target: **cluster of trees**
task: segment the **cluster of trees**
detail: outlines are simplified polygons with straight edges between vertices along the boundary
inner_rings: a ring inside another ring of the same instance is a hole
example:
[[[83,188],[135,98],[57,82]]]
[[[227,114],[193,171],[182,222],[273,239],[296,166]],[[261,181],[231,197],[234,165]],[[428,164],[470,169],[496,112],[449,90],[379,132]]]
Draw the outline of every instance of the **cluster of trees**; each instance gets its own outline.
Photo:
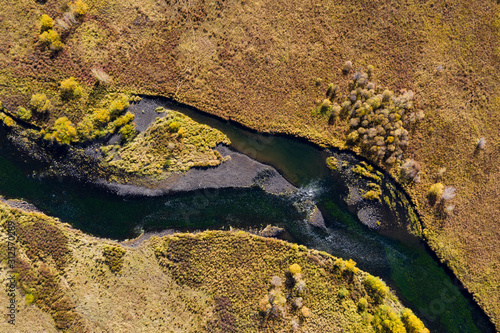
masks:
[[[402,160],[403,149],[408,145],[409,135],[408,131],[405,127],[425,117],[423,111],[415,109],[413,101],[414,95],[412,91],[403,91],[397,96],[393,91],[377,87],[370,79],[373,67],[369,66],[367,74],[361,70],[353,75],[349,87],[350,93],[341,101],[338,85],[329,84],[326,98],[320,103],[315,111],[317,114],[328,115],[330,123],[335,123],[337,119],[349,119],[349,129],[346,142],[353,145],[358,145],[376,160],[391,164]],[[352,63],[348,62],[343,70],[346,75],[351,71]]]

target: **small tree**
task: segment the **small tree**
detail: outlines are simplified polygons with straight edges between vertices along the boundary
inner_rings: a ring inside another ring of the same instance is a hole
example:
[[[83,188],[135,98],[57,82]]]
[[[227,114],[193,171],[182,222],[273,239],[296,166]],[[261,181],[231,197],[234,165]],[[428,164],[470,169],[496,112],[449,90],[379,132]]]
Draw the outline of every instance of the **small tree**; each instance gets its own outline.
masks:
[[[60,36],[55,30],[51,29],[50,29],[46,31],[39,35],[39,38],[40,42],[44,44],[49,46],[51,50],[57,51],[63,49],[64,45],[61,41]]]
[[[17,113],[16,114],[18,118],[25,121],[29,121],[30,120],[32,116],[32,112],[30,110],[23,107],[18,107]]]
[[[88,12],[89,7],[84,1],[80,0],[77,0],[68,4],[70,12],[76,16],[76,17],[80,17],[84,15]]]

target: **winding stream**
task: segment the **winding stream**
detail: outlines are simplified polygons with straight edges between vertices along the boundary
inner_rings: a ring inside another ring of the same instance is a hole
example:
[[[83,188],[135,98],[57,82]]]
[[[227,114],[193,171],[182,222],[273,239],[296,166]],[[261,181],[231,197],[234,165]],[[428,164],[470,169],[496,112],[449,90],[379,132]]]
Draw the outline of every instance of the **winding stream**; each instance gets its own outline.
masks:
[[[383,219],[392,219],[391,227],[379,232],[370,229],[361,223],[345,201],[348,189],[326,166],[325,160],[331,153],[304,142],[287,137],[257,134],[234,124],[170,102],[165,99],[144,99],[135,107],[150,108],[159,105],[182,112],[197,121],[221,130],[232,140],[232,148],[275,168],[289,181],[299,188],[296,194],[285,196],[275,196],[258,188],[202,190],[165,196],[148,197],[142,196],[120,196],[101,186],[80,181],[72,177],[54,177],[48,171],[50,164],[34,160],[25,154],[21,154],[8,139],[4,129],[0,129],[0,194],[8,198],[22,198],[50,215],[55,216],[81,230],[100,237],[123,239],[136,237],[142,230],[173,229],[187,231],[210,229],[227,229],[231,226],[244,229],[258,229],[270,224],[285,228],[287,239],[346,259],[353,258],[360,268],[383,278],[396,292],[405,306],[410,307],[425,323],[432,332],[495,332],[494,328],[484,313],[420,240],[406,231],[410,218],[404,214],[383,214]],[[315,202],[325,218],[327,230],[316,228],[304,222],[306,215],[296,207],[309,200]],[[346,153],[346,160],[354,158]]]

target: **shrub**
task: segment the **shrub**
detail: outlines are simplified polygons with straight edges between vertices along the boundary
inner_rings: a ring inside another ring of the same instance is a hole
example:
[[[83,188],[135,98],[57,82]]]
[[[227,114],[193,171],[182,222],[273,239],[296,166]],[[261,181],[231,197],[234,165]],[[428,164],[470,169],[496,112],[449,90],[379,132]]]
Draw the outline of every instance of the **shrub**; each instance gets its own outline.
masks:
[[[136,132],[135,128],[133,124],[127,124],[120,129],[119,132],[121,134],[121,138],[123,142],[129,142],[135,137],[136,133]]]
[[[39,39],[42,43],[47,45],[53,50],[61,50],[64,46],[60,39],[60,35],[55,31],[52,29],[50,29],[46,31],[39,35]]]
[[[45,113],[51,110],[52,108],[52,104],[45,94],[33,94],[30,101],[30,105],[34,111],[38,112],[39,113]]]
[[[366,298],[360,298],[358,301],[357,306],[359,311],[365,311],[368,307],[368,300],[367,302]]]
[[[373,326],[374,326],[376,332],[385,333],[406,333],[406,329],[398,315],[393,311],[386,305],[384,305],[379,307],[375,313]]]
[[[96,79],[97,79],[99,83],[105,84],[109,84],[111,82],[111,78],[110,77],[106,72],[101,69],[100,69],[95,68],[91,70],[91,72]]]
[[[56,120],[53,128],[53,132],[46,134],[45,138],[55,141],[61,144],[70,144],[74,140],[75,140],[77,136],[77,132],[75,128],[71,122],[67,117],[61,117]]]
[[[41,29],[42,33],[43,32],[53,28],[54,24],[54,23],[53,19],[46,14],[43,14],[40,19]]]
[[[11,127],[15,125],[16,123],[10,116],[6,116],[2,119],[4,123],[7,127]]]
[[[292,264],[289,268],[290,273],[293,275],[301,273],[301,267],[297,264]]]
[[[432,185],[431,185],[428,191],[428,194],[431,199],[437,199],[441,197],[443,193],[444,189],[444,185],[441,183],[436,183]]]
[[[352,68],[353,65],[351,61],[346,61],[344,64],[343,68],[342,69],[343,73],[345,74],[349,73],[349,72]]]
[[[81,0],[77,0],[72,3],[69,3],[68,6],[71,13],[78,17],[86,14],[89,8],[89,7],[86,3]]]
[[[32,116],[32,112],[30,110],[23,107],[18,107],[17,113],[16,114],[18,118],[25,121],[29,121],[30,120]]]
[[[401,318],[404,325],[406,329],[407,333],[429,333],[429,331],[418,317],[416,317],[410,309],[404,309],[401,314]]]
[[[181,126],[181,124],[180,123],[176,121],[172,121],[169,125],[169,131],[173,133],[174,133],[178,132]]]
[[[274,287],[280,287],[282,284],[282,280],[281,278],[277,276],[273,276],[271,279],[271,285]]]
[[[477,143],[477,149],[482,150],[485,148],[486,142],[485,138],[483,137],[479,139]]]
[[[339,298],[345,298],[349,296],[349,292],[345,287],[341,287],[338,291],[338,293],[337,293]]]
[[[103,250],[103,255],[105,259],[105,262],[113,273],[119,273],[121,270],[123,266],[123,258],[126,252],[122,247],[118,246],[114,246],[106,245]]]
[[[310,312],[309,308],[308,308],[305,306],[304,305],[301,309],[300,314],[301,312],[302,317],[306,318],[310,317]]]
[[[441,196],[443,200],[449,200],[453,199],[456,195],[456,189],[452,186],[448,186],[446,187],[445,187]]]
[[[67,79],[60,82],[60,88],[61,96],[64,98],[77,98],[81,97],[82,93],[82,89],[74,77],[71,77]]]
[[[401,167],[401,176],[405,179],[409,181],[413,181],[418,179],[417,178],[421,169],[419,163],[412,159],[409,159],[405,161]]]
[[[127,112],[126,114],[120,117],[113,121],[113,125],[116,127],[121,127],[129,123],[135,118],[134,114]]]
[[[98,109],[93,112],[93,117],[96,123],[100,125],[103,125],[108,123],[111,119],[110,111],[107,109]]]
[[[122,94],[119,98],[111,102],[109,108],[111,115],[112,116],[116,116],[123,112],[125,109],[129,107],[129,102],[127,96],[123,95]]]
[[[363,282],[375,302],[380,303],[384,300],[383,299],[388,295],[389,289],[385,283],[379,278],[371,275],[367,275],[364,279]]]

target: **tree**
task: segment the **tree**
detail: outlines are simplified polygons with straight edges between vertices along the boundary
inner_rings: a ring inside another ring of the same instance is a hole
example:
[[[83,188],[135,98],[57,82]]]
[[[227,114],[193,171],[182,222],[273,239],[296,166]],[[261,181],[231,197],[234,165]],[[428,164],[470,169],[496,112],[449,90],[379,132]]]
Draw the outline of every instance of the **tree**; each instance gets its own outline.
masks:
[[[74,77],[71,77],[67,79],[60,82],[60,88],[61,96],[64,98],[68,99],[73,98],[77,98],[81,97],[82,93],[82,89],[81,87]]]
[[[77,132],[75,128],[71,122],[67,117],[61,117],[56,120],[51,133],[46,134],[45,139],[49,139],[57,142],[61,144],[70,144],[77,136]]]

